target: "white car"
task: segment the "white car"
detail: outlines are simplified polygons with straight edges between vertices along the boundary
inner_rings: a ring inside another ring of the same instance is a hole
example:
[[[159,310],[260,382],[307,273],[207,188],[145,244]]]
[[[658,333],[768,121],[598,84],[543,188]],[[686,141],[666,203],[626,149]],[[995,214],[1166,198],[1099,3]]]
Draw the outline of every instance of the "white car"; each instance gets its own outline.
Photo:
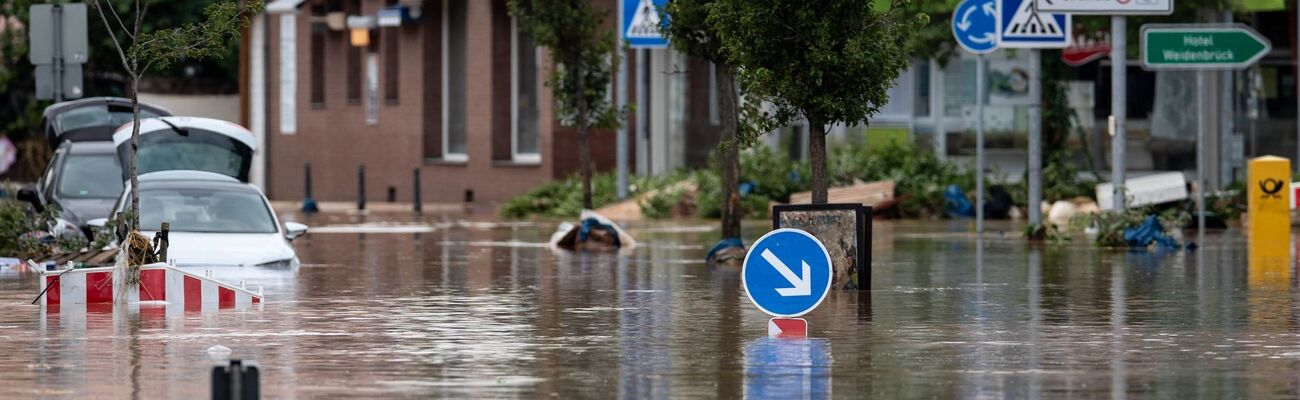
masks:
[[[280,224],[264,194],[256,187],[225,175],[205,171],[177,170],[146,173],[138,176],[140,188],[140,230],[151,238],[160,229],[162,221],[170,223],[168,258],[175,261],[178,267],[245,267],[252,266],[282,269],[296,269],[300,264],[290,241],[307,233],[308,226],[292,222]],[[130,183],[114,207],[113,216],[130,208]],[[91,225],[104,226],[105,220],[96,220]]]
[[[170,223],[168,257],[182,267],[255,266],[296,269],[300,263],[290,241],[305,234],[308,228],[304,225],[290,222],[281,225],[264,194],[248,182],[256,141],[248,130],[236,124],[215,119],[194,117],[161,117],[141,120],[137,161],[140,192],[140,229],[151,237],[160,227],[162,222]],[[113,137],[121,165],[129,165],[131,124],[121,126]],[[123,168],[123,179],[128,181],[110,216],[130,209],[130,185],[127,168]],[[105,220],[90,223],[102,226]]]

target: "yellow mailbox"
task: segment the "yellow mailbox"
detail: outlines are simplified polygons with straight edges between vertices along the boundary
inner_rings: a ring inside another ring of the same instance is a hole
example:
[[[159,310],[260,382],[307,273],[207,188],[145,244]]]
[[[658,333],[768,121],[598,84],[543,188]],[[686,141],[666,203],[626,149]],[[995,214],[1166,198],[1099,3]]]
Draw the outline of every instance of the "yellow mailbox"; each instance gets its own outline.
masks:
[[[1248,164],[1248,176],[1247,187],[1250,242],[1275,242],[1284,247],[1289,240],[1290,228],[1290,195],[1291,170],[1290,159],[1272,156],[1265,156],[1250,160]]]

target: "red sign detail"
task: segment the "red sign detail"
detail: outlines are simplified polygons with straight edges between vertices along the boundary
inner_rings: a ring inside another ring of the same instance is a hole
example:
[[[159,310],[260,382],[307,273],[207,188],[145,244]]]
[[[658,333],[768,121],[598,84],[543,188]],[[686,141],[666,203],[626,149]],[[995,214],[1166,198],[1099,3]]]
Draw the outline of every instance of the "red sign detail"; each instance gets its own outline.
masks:
[[[1077,67],[1101,58],[1107,55],[1111,50],[1109,33],[1098,33],[1091,36],[1079,32],[1075,32],[1072,45],[1062,50],[1062,61],[1068,65]]]
[[[799,318],[773,318],[769,320],[769,326],[768,331],[769,337],[786,338],[800,338],[807,337],[807,324],[806,320]]]

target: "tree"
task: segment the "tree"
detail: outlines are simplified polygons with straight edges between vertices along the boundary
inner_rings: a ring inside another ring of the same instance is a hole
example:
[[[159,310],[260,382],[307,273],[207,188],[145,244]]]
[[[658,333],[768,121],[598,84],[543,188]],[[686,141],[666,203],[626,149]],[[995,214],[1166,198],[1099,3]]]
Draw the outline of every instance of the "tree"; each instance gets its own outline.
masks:
[[[688,55],[701,58],[713,63],[716,73],[716,89],[721,123],[720,142],[717,151],[722,189],[720,197],[722,234],[723,238],[735,238],[740,236],[741,219],[740,200],[738,191],[740,170],[739,157],[741,142],[738,134],[739,116],[739,92],[736,86],[733,67],[727,62],[714,26],[708,22],[709,7],[713,4],[714,0],[670,0],[664,9],[671,19],[665,31],[673,48]]]
[[[244,2],[223,1],[210,4],[204,11],[204,22],[184,24],[178,27],[147,32],[143,30],[150,5],[139,0],[135,0],[130,8],[132,14],[119,13],[114,5],[105,0],[89,0],[86,4],[95,9],[109,36],[128,80],[128,93],[132,104],[133,114],[130,156],[128,161],[132,200],[130,210],[129,230],[139,230],[139,198],[136,160],[139,140],[140,122],[138,91],[140,81],[152,68],[165,69],[181,60],[220,56],[230,40],[246,27],[250,17],[262,11],[263,3],[259,0],[251,0]],[[122,15],[126,15],[130,25],[124,22]]]
[[[909,12],[902,8],[909,0],[892,0],[886,10],[875,10],[872,2],[860,0],[717,0],[710,8],[709,23],[717,28],[721,46],[729,61],[739,69],[739,76],[746,86],[746,94],[759,97],[773,105],[777,121],[789,121],[799,114],[808,121],[812,178],[813,204],[827,203],[828,180],[825,136],[830,123],[863,124],[888,101],[887,91],[895,79],[911,62],[910,42],[915,32],[929,22],[925,14]]]
[[[620,125],[623,113],[606,99],[618,62],[619,47],[614,36],[604,24],[608,13],[595,9],[588,0],[509,0],[509,12],[517,18],[519,29],[530,34],[537,45],[547,48],[555,65],[546,83],[554,92],[556,114],[561,124],[577,130],[583,205],[587,209],[592,208],[592,161],[588,143],[590,128],[615,128]]]

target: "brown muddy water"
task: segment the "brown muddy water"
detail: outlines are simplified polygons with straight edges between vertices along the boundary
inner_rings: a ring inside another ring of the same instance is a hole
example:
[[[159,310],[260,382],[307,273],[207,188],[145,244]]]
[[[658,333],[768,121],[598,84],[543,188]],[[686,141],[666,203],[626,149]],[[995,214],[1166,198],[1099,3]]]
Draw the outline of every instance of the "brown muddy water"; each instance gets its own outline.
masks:
[[[978,241],[967,223],[875,223],[872,291],[867,302],[850,293],[834,293],[808,318],[811,340],[766,339],[766,320],[741,291],[739,271],[706,267],[701,260],[718,235],[709,221],[639,224],[630,230],[642,243],[631,255],[555,253],[545,245],[553,223],[460,222],[445,217],[392,217],[404,226],[376,223],[382,216],[317,215],[311,218],[291,217],[317,229],[295,243],[303,264],[298,270],[244,269],[219,273],[265,290],[266,303],[251,310],[169,317],[147,310],[135,315],[92,312],[82,319],[46,314],[29,303],[38,291],[34,276],[6,270],[0,277],[0,398],[207,398],[210,366],[224,361],[207,350],[218,345],[231,349],[230,357],[256,361],[261,370],[262,392],[268,398],[500,398],[828,398],[1300,398],[1300,306],[1293,266],[1251,266],[1240,231],[1214,232],[1197,252],[1099,251],[1080,238],[1059,246],[1030,246],[1008,225]],[[745,229],[751,240],[766,230],[758,221]]]

